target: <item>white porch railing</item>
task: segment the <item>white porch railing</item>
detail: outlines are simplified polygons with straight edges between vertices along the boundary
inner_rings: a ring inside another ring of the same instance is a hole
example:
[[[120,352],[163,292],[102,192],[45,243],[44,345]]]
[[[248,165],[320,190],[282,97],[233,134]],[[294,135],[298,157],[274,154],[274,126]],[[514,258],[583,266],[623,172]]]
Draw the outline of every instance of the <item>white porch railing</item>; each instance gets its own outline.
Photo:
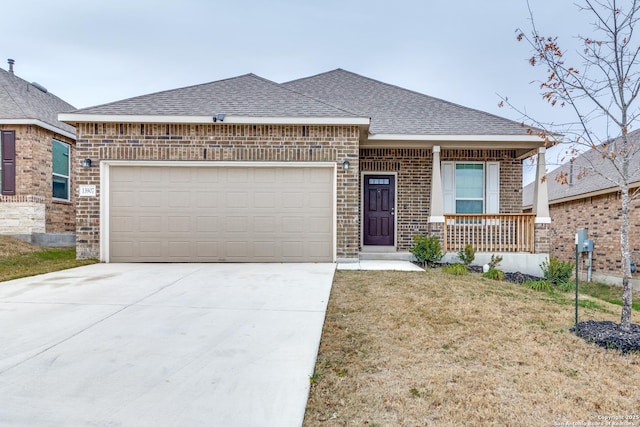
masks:
[[[463,249],[465,245],[471,244],[477,252],[527,252],[534,253],[535,241],[535,214],[523,213],[516,214],[453,214],[445,215],[443,252],[458,252]]]

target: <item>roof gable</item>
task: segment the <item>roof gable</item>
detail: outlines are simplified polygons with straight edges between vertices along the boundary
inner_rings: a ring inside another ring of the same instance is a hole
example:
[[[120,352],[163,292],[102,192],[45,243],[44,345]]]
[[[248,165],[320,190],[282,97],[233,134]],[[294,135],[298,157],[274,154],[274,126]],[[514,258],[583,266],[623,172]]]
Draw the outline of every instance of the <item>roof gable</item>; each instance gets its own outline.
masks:
[[[74,111],[76,108],[49,92],[45,92],[30,83],[15,75],[5,70],[0,69],[0,120],[9,123],[14,120],[17,122],[25,120],[37,120],[68,133],[75,134],[75,128],[58,120],[58,113],[65,112]]]
[[[481,111],[465,107],[446,101],[366,77],[341,69],[336,70],[284,83],[283,86],[305,94],[358,114],[371,117],[370,131],[374,134],[453,135],[528,135],[527,129],[519,123]]]
[[[107,104],[76,110],[77,114],[118,115],[170,116],[213,116],[222,113],[228,116],[253,117],[357,117],[352,113],[294,91],[253,74],[247,74],[238,77],[135,97]]]
[[[582,195],[598,192],[609,191],[617,191],[617,186],[606,178],[619,175],[613,162],[602,158],[600,153],[593,148],[576,157],[573,164],[566,163],[547,174],[547,183],[549,202],[569,198],[578,198]],[[640,182],[640,129],[628,134],[631,141],[636,144],[630,160],[630,183]],[[534,188],[535,183],[531,183],[523,188],[523,206],[529,206],[533,204]],[[557,181],[557,178],[565,173],[572,184],[564,184]],[[612,142],[613,148],[618,141],[618,138]],[[595,166],[600,173],[592,171]]]

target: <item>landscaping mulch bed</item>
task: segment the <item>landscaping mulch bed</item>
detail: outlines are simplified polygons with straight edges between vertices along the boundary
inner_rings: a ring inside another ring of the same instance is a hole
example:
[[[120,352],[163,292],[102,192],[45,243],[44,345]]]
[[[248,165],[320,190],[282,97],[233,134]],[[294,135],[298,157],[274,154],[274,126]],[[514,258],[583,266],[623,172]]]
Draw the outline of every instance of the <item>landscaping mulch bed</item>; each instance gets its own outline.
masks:
[[[540,280],[540,277],[535,276],[518,272],[509,273],[511,272],[505,272],[505,280],[513,283],[522,284],[529,280],[534,280],[532,281]],[[482,266],[468,266],[468,270],[477,273],[482,273],[483,271]]]
[[[518,272],[512,273],[505,272],[505,280],[513,283],[522,284],[529,280],[535,281],[540,280],[540,277],[535,276],[522,273]]]
[[[623,331],[618,323],[610,321],[596,321],[591,320],[583,322],[578,322],[577,329],[573,327],[569,330],[586,341],[595,344],[606,349],[613,349],[621,351],[623,353],[636,352],[640,351],[640,325],[632,324],[630,331]]]

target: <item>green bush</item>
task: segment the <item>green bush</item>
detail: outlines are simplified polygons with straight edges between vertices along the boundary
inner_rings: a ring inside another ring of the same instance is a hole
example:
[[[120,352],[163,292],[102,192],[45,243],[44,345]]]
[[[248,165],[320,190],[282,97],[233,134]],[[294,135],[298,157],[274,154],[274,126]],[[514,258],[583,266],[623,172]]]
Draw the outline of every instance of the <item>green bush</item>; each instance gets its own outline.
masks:
[[[503,257],[501,256],[497,256],[494,254],[492,254],[491,259],[488,264],[490,269],[496,269],[503,259]]]
[[[501,270],[494,268],[490,268],[487,272],[483,273],[483,277],[495,280],[501,281],[505,279],[505,273]]]
[[[428,264],[432,265],[438,262],[442,259],[443,255],[439,239],[435,236],[417,235],[413,238],[415,244],[411,247],[410,251],[416,259],[416,261],[422,265]]]
[[[567,283],[572,275],[575,264],[569,261],[565,262],[561,261],[554,257],[551,257],[548,262],[545,259],[540,265],[541,271],[542,269],[544,279],[554,286],[562,285]]]
[[[467,244],[463,249],[458,252],[458,256],[462,263],[466,266],[468,266],[474,261],[475,257],[475,251],[474,247],[470,244]]]
[[[523,285],[527,287],[537,291],[548,291],[552,290],[552,285],[546,280],[527,280]]]
[[[468,274],[468,271],[466,266],[462,264],[456,263],[457,264],[448,265],[443,268],[443,271],[449,274],[459,276]]]

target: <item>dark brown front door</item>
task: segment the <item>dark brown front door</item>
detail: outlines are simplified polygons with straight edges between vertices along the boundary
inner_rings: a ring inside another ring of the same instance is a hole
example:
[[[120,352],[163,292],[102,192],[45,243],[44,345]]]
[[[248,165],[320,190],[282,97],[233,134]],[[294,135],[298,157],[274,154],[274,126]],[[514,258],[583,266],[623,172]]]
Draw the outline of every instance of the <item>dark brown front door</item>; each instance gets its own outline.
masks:
[[[394,222],[395,208],[395,177],[392,175],[365,175],[364,180],[364,236],[363,241],[364,245],[374,245],[393,246],[394,242],[395,220]]]

